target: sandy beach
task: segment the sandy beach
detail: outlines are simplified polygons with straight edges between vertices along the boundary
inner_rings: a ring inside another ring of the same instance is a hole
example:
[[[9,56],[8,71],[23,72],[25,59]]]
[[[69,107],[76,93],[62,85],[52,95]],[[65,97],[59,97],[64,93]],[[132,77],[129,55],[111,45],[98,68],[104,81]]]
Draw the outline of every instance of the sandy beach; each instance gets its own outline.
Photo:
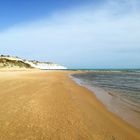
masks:
[[[36,70],[16,71],[6,71],[2,70],[4,71],[0,71],[0,140],[140,140],[140,130],[137,129],[131,126],[112,113],[107,110],[103,104],[98,101],[93,93],[87,89],[76,84],[68,75],[75,72],[69,71],[48,71],[48,72]]]

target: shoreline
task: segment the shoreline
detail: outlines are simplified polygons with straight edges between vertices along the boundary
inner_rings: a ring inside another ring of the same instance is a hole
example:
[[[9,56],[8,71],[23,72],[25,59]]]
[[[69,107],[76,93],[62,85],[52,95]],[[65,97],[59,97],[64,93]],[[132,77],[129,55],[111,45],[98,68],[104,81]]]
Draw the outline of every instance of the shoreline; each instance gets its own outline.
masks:
[[[32,136],[31,140],[35,138],[39,139],[41,138],[63,139],[75,139],[84,139],[88,140],[95,139],[95,140],[106,139],[110,140],[115,139],[131,140],[133,139],[137,140],[140,139],[140,135],[139,130],[131,126],[115,115],[106,109],[106,108],[96,97],[93,93],[84,87],[80,86],[71,79],[69,78],[69,74],[75,73],[75,71],[38,71],[8,72],[8,77],[6,72],[0,72],[0,84],[2,85],[0,88],[1,91],[0,96],[0,111],[0,139],[23,139],[28,138]],[[8,89],[6,88],[8,85]]]
[[[70,77],[79,85],[84,87],[91,91],[101,103],[105,106],[107,110],[113,113],[118,116],[118,117],[131,125],[136,128],[140,130],[140,113],[135,110],[134,105],[132,106],[129,100],[128,101],[123,99],[120,98],[122,97],[115,95],[117,94],[113,94],[100,87],[93,85],[95,86],[91,85],[93,86],[88,85],[78,78],[77,78],[72,75]]]

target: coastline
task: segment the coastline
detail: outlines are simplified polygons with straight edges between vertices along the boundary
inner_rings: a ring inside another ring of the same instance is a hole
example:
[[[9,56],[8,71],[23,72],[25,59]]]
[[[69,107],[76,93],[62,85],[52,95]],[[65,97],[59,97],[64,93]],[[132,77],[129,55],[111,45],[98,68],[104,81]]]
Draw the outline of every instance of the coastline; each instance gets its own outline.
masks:
[[[138,128],[140,131],[140,115],[138,111],[138,110],[134,109],[137,108],[133,105],[132,105],[130,101],[126,99],[122,99],[119,95],[115,94],[113,94],[110,92],[100,87],[93,85],[92,86],[81,80],[72,75],[70,75],[70,76],[75,82],[81,86],[82,86],[90,90],[96,97],[101,103],[103,103],[107,110],[111,111],[113,113],[128,123],[134,127]],[[79,74],[78,72],[77,74]]]
[[[0,70],[0,85],[1,83],[0,92],[0,105],[0,139],[6,140],[8,139],[12,139],[16,140],[21,139],[57,139],[63,139],[72,140],[83,139],[89,140],[93,139],[98,140],[102,139],[113,140],[121,139],[125,140],[136,140],[140,139],[140,131],[137,129],[131,126],[112,113],[108,111],[104,105],[100,102],[92,92],[84,87],[82,87],[69,78],[69,74],[77,73],[74,71],[48,71],[50,72],[35,70],[30,71],[2,72]]]

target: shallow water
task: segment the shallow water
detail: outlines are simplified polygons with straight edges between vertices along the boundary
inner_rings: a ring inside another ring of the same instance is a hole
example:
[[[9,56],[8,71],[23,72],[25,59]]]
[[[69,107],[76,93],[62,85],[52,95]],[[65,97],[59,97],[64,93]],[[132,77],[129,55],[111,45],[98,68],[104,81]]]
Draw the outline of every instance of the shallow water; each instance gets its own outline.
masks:
[[[108,109],[117,114],[125,120],[133,125],[138,128],[140,128],[140,71],[136,70],[132,70],[134,71],[94,71],[78,74],[74,74],[73,76],[77,82],[87,87],[91,90],[94,91],[97,97],[98,98],[106,105]]]

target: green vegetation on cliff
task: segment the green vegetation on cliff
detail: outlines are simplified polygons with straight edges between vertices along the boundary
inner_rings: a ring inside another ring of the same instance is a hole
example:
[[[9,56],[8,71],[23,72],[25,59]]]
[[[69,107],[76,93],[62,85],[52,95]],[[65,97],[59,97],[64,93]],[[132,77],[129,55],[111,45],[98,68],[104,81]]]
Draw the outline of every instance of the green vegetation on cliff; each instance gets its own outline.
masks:
[[[0,68],[9,68],[13,67],[24,68],[32,68],[29,64],[22,62],[24,61],[16,60],[11,60],[6,58],[2,58],[1,56],[0,61]]]

